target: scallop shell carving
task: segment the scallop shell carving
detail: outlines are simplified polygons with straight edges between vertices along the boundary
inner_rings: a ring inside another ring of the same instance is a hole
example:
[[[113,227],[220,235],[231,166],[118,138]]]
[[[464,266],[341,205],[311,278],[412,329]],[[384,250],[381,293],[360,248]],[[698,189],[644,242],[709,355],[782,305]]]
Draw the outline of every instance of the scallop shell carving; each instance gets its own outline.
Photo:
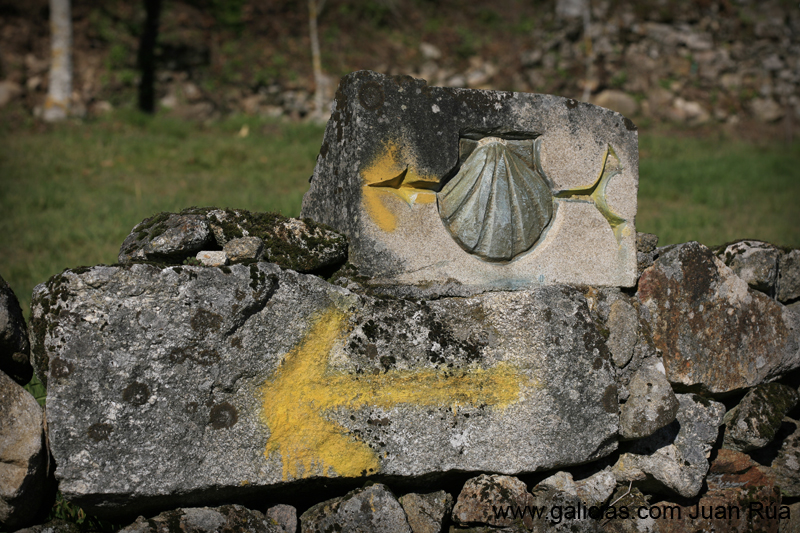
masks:
[[[480,140],[478,146],[463,163],[458,173],[443,188],[437,195],[440,215],[446,227],[456,242],[466,251],[488,261],[498,262],[509,261],[532,248],[553,216],[553,197],[549,187],[542,178],[511,150],[502,138],[488,137]]]

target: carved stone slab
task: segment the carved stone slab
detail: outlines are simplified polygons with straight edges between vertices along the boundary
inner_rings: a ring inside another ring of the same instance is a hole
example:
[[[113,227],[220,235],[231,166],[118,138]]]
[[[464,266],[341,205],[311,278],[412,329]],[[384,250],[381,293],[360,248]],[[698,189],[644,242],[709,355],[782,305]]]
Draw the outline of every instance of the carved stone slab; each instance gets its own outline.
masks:
[[[362,70],[343,78],[337,91],[334,111],[327,127],[310,188],[304,198],[302,215],[329,225],[348,236],[351,262],[376,285],[425,285],[447,282],[485,289],[511,289],[558,283],[632,287],[636,278],[635,216],[638,185],[638,133],[632,122],[616,112],[574,100],[548,95],[428,87],[425,81],[406,77],[390,77]]]
[[[373,298],[267,263],[223,267],[159,267],[142,264],[67,271],[36,288],[32,308],[36,366],[48,373],[47,421],[62,494],[94,513],[147,513],[163,508],[257,498],[339,483],[361,486],[366,479],[399,476],[418,479],[454,471],[516,474],[588,462],[616,449],[619,417],[614,367],[582,293],[574,288],[554,286],[527,291],[493,292],[471,297],[419,301]]]

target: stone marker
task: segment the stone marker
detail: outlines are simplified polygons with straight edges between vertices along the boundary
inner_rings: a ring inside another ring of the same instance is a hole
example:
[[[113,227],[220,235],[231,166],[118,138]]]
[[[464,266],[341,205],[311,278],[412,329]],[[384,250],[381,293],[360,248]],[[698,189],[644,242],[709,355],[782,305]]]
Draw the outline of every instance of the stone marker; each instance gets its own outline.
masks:
[[[210,504],[273,489],[273,493],[298,480],[386,475],[416,477],[451,471],[522,473],[587,462],[611,453],[617,446],[618,408],[614,366],[581,291],[562,286],[426,301],[373,298],[267,263],[221,267],[131,265],[67,271],[36,288],[32,308],[36,368],[47,375],[50,437],[62,494],[89,511],[108,515],[115,511],[137,513],[169,505]]]
[[[448,280],[473,288],[512,289],[559,283],[586,284],[602,286],[633,286],[637,278],[636,234],[634,226],[638,180],[638,139],[635,125],[619,114],[596,106],[557,96],[434,87],[429,87],[424,80],[359,71],[343,78],[337,91],[334,111],[327,127],[310,188],[303,201],[302,216],[327,224],[346,235],[350,242],[349,260],[375,285],[399,283],[423,287]]]

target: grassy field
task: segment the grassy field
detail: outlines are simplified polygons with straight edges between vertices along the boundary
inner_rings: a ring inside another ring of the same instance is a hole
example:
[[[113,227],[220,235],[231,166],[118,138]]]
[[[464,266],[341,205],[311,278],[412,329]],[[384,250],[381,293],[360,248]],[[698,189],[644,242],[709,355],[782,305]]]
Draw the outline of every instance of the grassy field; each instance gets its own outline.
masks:
[[[236,118],[208,125],[121,112],[101,120],[44,127],[33,123],[12,123],[0,116],[0,274],[11,284],[27,314],[32,288],[67,267],[115,262],[120,245],[134,224],[157,212],[179,210],[190,205],[232,207],[297,216],[324,132],[321,126]],[[662,244],[697,240],[711,246],[739,238],[755,238],[800,248],[800,144],[750,144],[722,139],[683,138],[661,134],[641,134],[641,149],[638,230],[659,234]]]

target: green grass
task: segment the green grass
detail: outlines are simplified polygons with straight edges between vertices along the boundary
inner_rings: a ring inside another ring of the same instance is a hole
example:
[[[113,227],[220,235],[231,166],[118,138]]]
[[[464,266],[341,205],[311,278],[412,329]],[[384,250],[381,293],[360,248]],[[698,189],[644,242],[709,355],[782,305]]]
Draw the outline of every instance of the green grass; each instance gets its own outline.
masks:
[[[704,139],[643,135],[640,140],[640,169],[638,214],[636,220],[637,230],[658,235],[661,246],[693,240],[712,246],[743,238],[758,239],[789,247],[800,247],[800,142],[790,145],[780,142],[757,144],[721,139]]]
[[[116,262],[119,246],[135,224],[159,211],[176,211],[192,205],[231,207],[297,216],[323,135],[321,126],[274,122],[242,117],[205,125],[161,117],[152,118],[133,113],[120,112],[101,120],[44,127],[33,123],[11,125],[0,117],[0,273],[15,291],[27,316],[32,287],[68,267]],[[658,234],[661,245],[696,240],[712,246],[739,238],[755,238],[800,248],[800,143],[760,145],[719,139],[700,139],[642,133],[637,230]],[[250,129],[246,138],[238,135],[244,125]]]
[[[260,121],[237,117],[209,126],[164,118],[122,113],[108,119],[90,123],[68,123],[37,132],[37,126],[12,128],[0,123],[0,273],[16,293],[27,315],[32,287],[68,267],[116,262],[120,245],[135,224],[160,211],[176,211],[192,205],[230,207],[259,211],[276,211],[288,216],[298,216],[302,197],[307,188],[324,131],[321,126]],[[246,138],[238,135],[245,124],[250,129]]]

